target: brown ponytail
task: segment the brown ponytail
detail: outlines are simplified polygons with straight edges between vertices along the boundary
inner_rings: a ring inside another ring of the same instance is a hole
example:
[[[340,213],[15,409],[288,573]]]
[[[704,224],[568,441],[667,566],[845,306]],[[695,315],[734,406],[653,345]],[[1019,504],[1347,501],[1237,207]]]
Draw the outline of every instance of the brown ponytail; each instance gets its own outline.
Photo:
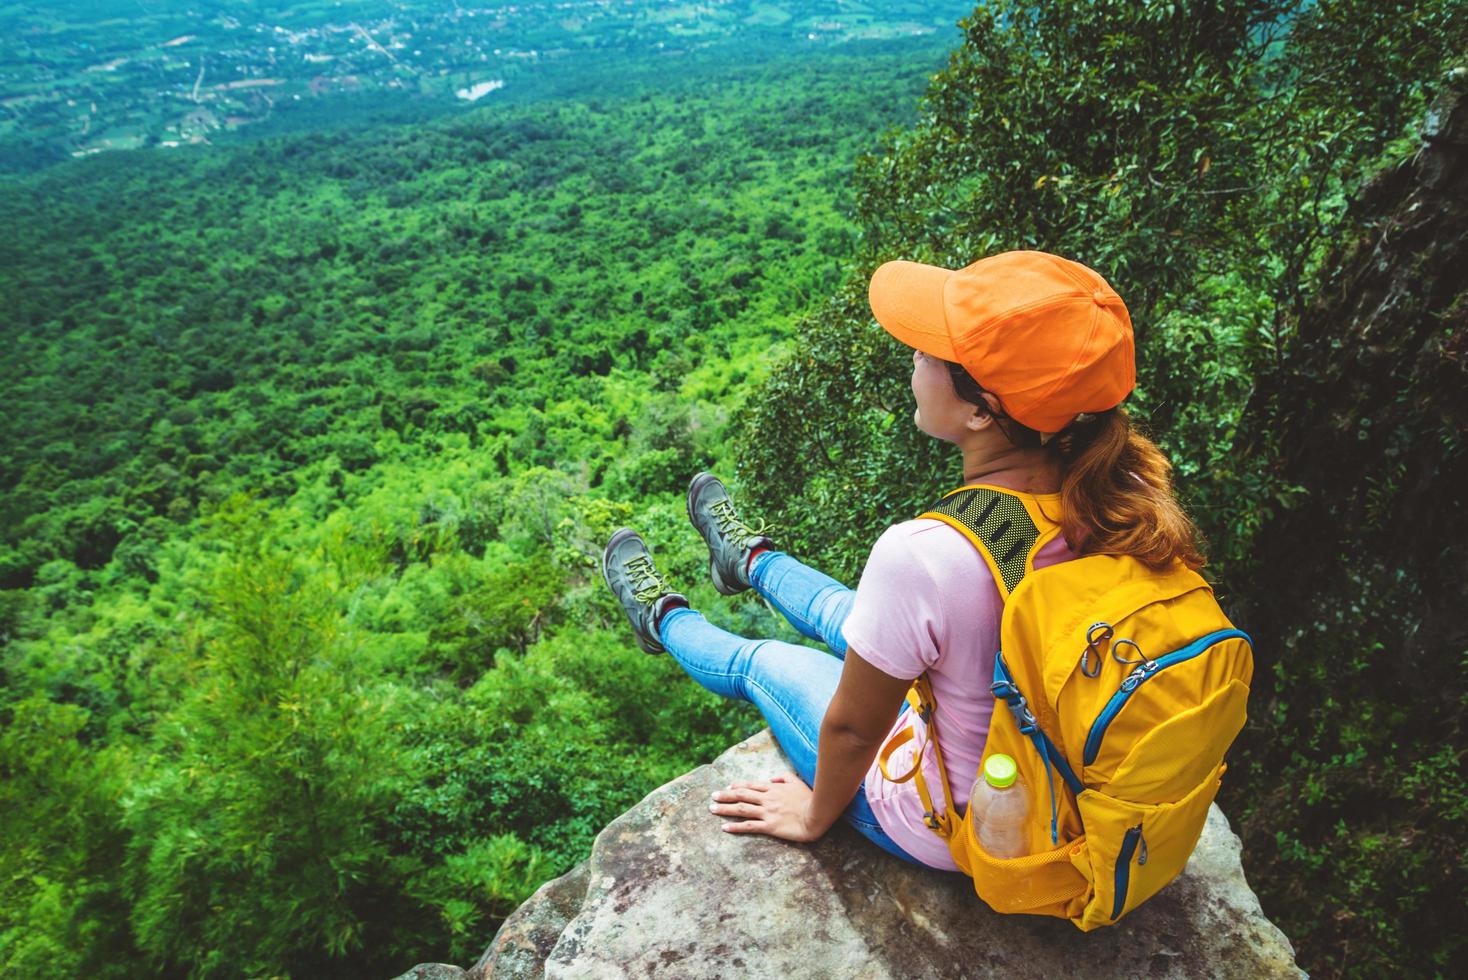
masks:
[[[1173,494],[1170,462],[1150,439],[1134,428],[1125,410],[1119,407],[1068,426],[1053,441],[1063,465],[1061,526],[1065,537],[1078,554],[1106,553],[1131,555],[1159,571],[1177,559],[1193,570],[1205,565],[1199,533]]]

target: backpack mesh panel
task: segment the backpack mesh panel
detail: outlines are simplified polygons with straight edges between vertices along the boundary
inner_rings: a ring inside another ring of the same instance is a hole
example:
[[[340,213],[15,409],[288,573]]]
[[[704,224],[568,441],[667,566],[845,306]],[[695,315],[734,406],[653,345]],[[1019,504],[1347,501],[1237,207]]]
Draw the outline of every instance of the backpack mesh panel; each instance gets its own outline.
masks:
[[[999,568],[1007,591],[1012,591],[1025,575],[1027,557],[1038,537],[1038,530],[1022,503],[1014,496],[980,488],[971,488],[957,491],[945,497],[929,509],[956,519],[987,544],[991,554]]]

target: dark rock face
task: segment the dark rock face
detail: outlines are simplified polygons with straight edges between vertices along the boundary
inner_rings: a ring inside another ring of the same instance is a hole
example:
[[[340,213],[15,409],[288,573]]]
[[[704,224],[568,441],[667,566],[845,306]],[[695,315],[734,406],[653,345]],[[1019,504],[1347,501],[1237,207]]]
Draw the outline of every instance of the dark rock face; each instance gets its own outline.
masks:
[[[1280,366],[1261,375],[1242,426],[1245,458],[1272,457],[1273,479],[1299,490],[1293,507],[1277,507],[1253,538],[1254,565],[1236,581],[1237,619],[1256,639],[1256,680],[1249,724],[1238,742],[1220,800],[1235,814],[1264,903],[1296,931],[1304,959],[1325,973],[1464,975],[1468,952],[1459,923],[1468,877],[1462,858],[1468,831],[1444,788],[1461,779],[1461,762],[1434,764],[1462,740],[1468,676],[1462,665],[1468,638],[1468,300],[1468,68],[1452,72],[1422,126],[1422,145],[1360,190],[1315,297],[1285,330]]]
[[[1328,272],[1318,294],[1300,317],[1279,369],[1260,376],[1245,424],[1251,455],[1272,441],[1281,476],[1307,490],[1309,504],[1280,510],[1258,535],[1258,573],[1248,589],[1254,610],[1271,634],[1283,634],[1315,613],[1315,601],[1350,593],[1349,572],[1370,580],[1376,566],[1407,571],[1423,592],[1414,608],[1421,621],[1396,657],[1430,697],[1439,690],[1415,663],[1449,659],[1468,638],[1460,611],[1468,595],[1468,553],[1464,482],[1468,475],[1468,329],[1468,100],[1468,69],[1457,70],[1445,95],[1426,116],[1421,149],[1367,185],[1351,212],[1359,230],[1322,263]],[[1282,648],[1265,643],[1260,652],[1282,654]]]
[[[732,782],[790,769],[767,730],[729,750],[717,760],[662,787],[603,830],[585,864],[544,886],[507,921],[468,978],[756,977],[931,978],[1000,975],[1010,978],[1068,976],[1298,978],[1291,944],[1263,915],[1242,874],[1238,841],[1216,806],[1187,869],[1174,883],[1116,927],[1087,934],[1058,919],[993,914],[976,896],[967,876],[912,866],[882,852],[842,823],[813,845],[793,844],[762,836],[724,834],[706,808],[712,792]]]

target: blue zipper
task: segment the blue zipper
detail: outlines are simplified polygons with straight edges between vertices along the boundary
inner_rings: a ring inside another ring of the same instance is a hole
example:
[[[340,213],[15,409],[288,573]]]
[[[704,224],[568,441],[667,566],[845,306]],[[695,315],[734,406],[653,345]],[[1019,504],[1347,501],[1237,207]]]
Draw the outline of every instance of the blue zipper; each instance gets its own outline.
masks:
[[[1115,868],[1114,901],[1111,917],[1112,921],[1118,919],[1124,911],[1129,884],[1131,862],[1142,834],[1142,825],[1138,824],[1128,830],[1123,840]]]
[[[1156,659],[1139,665],[1123,681],[1118,691],[1114,694],[1095,720],[1088,734],[1083,753],[1083,766],[1093,764],[1099,752],[1106,729],[1141,684],[1167,667],[1195,658],[1212,646],[1230,639],[1240,638],[1253,645],[1247,634],[1237,629],[1225,629],[1206,635],[1183,648]]]
[[[1058,803],[1054,788],[1052,764],[1074,794],[1079,796],[1085,788],[1059,750],[1040,727],[1025,699],[1015,684],[1004,660],[1003,654],[1000,650],[995,657],[994,679],[991,689],[997,699],[1003,699],[1013,715],[1017,727],[1021,734],[1028,735],[1045,766],[1051,806],[1051,824],[1050,831],[1052,844],[1058,844]]]

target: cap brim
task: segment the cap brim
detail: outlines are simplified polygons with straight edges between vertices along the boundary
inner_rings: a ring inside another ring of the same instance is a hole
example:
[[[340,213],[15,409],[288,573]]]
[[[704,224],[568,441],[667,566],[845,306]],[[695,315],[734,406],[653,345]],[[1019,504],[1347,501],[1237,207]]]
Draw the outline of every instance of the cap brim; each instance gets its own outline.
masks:
[[[874,317],[881,326],[902,343],[936,357],[949,361],[957,361],[957,356],[947,325],[943,294],[946,283],[954,273],[947,269],[908,261],[890,261],[878,267],[869,283],[869,301]]]

